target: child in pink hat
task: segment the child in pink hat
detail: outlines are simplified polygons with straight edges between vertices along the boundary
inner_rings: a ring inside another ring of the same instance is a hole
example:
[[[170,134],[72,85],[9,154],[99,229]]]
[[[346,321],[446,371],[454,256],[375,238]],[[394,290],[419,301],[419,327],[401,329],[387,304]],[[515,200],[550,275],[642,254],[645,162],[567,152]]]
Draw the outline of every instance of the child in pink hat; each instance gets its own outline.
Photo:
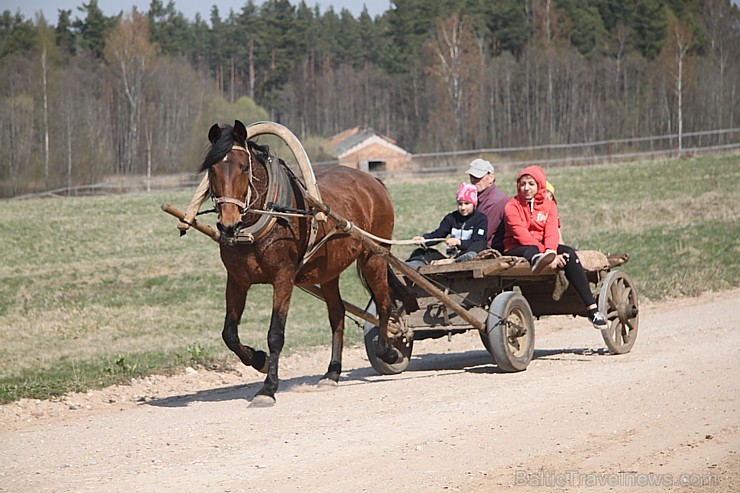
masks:
[[[468,183],[461,183],[456,195],[457,209],[445,215],[436,230],[412,238],[424,246],[413,251],[409,260],[415,264],[426,264],[433,260],[445,258],[454,258],[456,262],[472,260],[478,253],[486,248],[486,237],[488,221],[486,215],[477,210],[478,199],[476,186]],[[443,241],[447,244],[446,257],[434,249],[428,249],[426,245],[437,244]]]

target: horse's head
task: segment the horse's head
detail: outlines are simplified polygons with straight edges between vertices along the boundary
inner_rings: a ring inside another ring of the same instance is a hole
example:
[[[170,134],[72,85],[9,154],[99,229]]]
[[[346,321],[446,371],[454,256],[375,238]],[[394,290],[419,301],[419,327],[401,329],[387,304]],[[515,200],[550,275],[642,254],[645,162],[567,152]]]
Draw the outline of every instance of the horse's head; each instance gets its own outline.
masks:
[[[214,124],[209,131],[208,138],[212,145],[204,160],[201,170],[208,170],[210,183],[210,192],[219,216],[217,226],[225,242],[233,240],[242,225],[242,219],[249,206],[251,195],[250,191],[253,155],[247,148],[247,132],[243,123],[237,120],[233,126]]]

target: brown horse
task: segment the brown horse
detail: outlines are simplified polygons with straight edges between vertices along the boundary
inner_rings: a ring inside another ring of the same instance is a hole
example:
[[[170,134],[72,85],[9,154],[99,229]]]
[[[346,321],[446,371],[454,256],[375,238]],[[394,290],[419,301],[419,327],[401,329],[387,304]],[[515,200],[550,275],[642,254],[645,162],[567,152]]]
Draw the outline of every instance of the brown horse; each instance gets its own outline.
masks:
[[[274,209],[306,211],[310,208],[305,199],[305,190],[288,168],[270,155],[267,148],[247,140],[247,130],[239,120],[233,127],[213,125],[208,134],[211,146],[200,169],[208,171],[212,195],[218,214],[218,228],[221,234],[220,255],[227,272],[226,313],[222,335],[226,344],[245,364],[267,374],[264,384],[252,401],[252,406],[268,406],[274,404],[279,382],[278,375],[279,356],[283,347],[285,326],[294,285],[319,285],[327,306],[332,333],[332,352],[328,369],[319,384],[337,384],[341,371],[345,310],[339,290],[339,275],[355,261],[377,306],[381,338],[377,356],[392,365],[401,355],[388,341],[387,330],[392,303],[387,261],[370,251],[346,233],[335,229],[330,221],[319,223],[315,236],[317,248],[310,249],[311,217],[304,215],[267,216],[257,211]],[[382,238],[391,238],[394,225],[394,214],[390,196],[381,182],[367,173],[345,167],[338,166],[317,173],[316,178],[322,201],[333,211],[363,230]],[[253,284],[270,284],[273,288],[272,316],[267,338],[269,355],[240,343],[238,328],[244,310],[248,291]]]

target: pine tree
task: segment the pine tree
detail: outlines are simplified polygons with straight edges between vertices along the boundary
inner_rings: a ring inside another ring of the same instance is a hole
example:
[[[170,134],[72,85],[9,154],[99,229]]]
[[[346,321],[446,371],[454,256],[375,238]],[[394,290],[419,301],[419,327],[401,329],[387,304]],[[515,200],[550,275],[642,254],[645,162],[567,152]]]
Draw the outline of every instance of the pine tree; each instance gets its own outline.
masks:
[[[106,17],[100,8],[97,0],[90,0],[87,4],[83,3],[81,7],[77,7],[79,11],[86,14],[85,18],[81,21],[78,17],[73,23],[73,25],[80,35],[80,46],[90,50],[95,58],[102,59],[105,46],[105,40],[108,34],[116,25],[119,16]]]
[[[66,10],[60,9],[58,12],[58,21],[55,30],[55,37],[56,45],[68,56],[73,57],[77,53],[76,42],[76,36],[72,29],[71,10]]]
[[[637,0],[637,5],[632,25],[636,35],[636,45],[643,56],[650,60],[654,60],[658,55],[666,38],[667,28],[667,19],[663,0]]]

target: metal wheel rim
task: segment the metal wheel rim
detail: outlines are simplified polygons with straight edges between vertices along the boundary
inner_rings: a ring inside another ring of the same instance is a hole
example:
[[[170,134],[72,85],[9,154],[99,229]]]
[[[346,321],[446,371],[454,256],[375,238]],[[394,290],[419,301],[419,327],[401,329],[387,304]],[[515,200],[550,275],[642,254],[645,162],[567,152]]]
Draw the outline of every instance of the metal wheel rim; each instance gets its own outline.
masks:
[[[515,307],[505,320],[507,346],[510,352],[514,357],[519,358],[525,356],[529,345],[528,340],[530,336],[531,330],[526,324],[527,317],[521,309]],[[527,329],[526,334],[519,336],[519,326]]]

